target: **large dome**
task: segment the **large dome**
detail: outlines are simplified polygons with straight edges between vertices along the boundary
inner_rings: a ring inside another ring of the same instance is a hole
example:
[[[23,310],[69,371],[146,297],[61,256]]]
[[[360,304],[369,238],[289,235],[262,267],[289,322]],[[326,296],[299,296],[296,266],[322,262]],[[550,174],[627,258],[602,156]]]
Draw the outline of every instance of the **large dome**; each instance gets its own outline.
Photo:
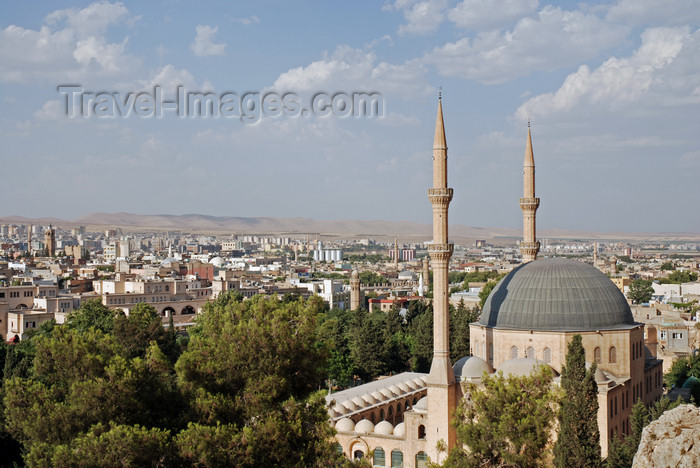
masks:
[[[571,260],[553,258],[533,261],[515,268],[497,284],[485,302],[479,323],[488,327],[510,329],[553,331],[591,331],[629,328],[636,325],[629,306],[624,296],[608,277],[593,267],[584,263]]]

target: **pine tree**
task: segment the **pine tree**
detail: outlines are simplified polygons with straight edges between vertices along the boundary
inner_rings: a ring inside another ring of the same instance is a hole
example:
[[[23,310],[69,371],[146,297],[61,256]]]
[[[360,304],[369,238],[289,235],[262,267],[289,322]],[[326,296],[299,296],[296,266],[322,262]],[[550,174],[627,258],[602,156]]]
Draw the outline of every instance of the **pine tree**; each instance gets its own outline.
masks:
[[[601,467],[600,436],[597,421],[598,404],[597,393],[597,386],[594,375],[596,369],[595,362],[587,372],[585,366],[585,353],[582,343],[582,335],[575,335],[568,346],[565,366],[562,371],[561,380],[561,387],[565,394],[560,407],[559,420],[560,427],[557,441],[554,448],[555,464],[558,468],[573,467]]]

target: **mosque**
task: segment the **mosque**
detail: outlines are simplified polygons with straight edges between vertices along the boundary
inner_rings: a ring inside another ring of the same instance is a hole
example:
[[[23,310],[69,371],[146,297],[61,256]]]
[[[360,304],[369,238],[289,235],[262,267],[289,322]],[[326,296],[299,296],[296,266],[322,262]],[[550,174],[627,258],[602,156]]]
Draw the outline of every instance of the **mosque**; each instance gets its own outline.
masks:
[[[535,197],[535,168],[529,124],[524,165],[524,192],[520,204],[523,214],[523,240],[520,247],[524,263],[513,270],[498,283],[486,301],[479,321],[470,324],[471,354],[452,364],[449,357],[449,291],[448,268],[453,249],[448,237],[448,208],[454,192],[447,185],[447,150],[441,98],[438,105],[433,153],[433,187],[427,191],[433,208],[433,238],[429,251],[433,274],[434,348],[431,368],[429,374],[403,373],[329,395],[326,401],[334,403],[328,414],[336,430],[337,448],[349,458],[372,457],[373,467],[426,467],[429,460],[440,463],[457,443],[455,431],[450,423],[453,412],[463,395],[461,382],[480,384],[483,374],[527,375],[540,365],[550,366],[558,383],[565,360],[567,345],[575,334],[581,334],[587,362],[597,362],[595,377],[598,387],[600,443],[603,456],[607,455],[609,440],[618,433],[630,434],[631,406],[639,399],[649,404],[662,395],[662,361],[656,358],[644,344],[644,324],[635,322],[626,299],[610,279],[592,266],[573,260],[554,258],[537,259],[540,245],[536,238],[536,213],[540,200]]]

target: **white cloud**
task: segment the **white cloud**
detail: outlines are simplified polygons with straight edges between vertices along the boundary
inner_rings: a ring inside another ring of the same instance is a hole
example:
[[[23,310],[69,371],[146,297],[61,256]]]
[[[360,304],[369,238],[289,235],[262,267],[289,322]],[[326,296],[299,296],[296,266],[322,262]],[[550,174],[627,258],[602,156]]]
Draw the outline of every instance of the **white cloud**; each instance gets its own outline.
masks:
[[[66,117],[64,102],[57,100],[50,100],[45,103],[42,108],[34,113],[34,118],[41,120],[58,120]]]
[[[196,28],[196,37],[190,47],[197,56],[207,56],[224,55],[226,44],[224,43],[213,43],[214,37],[218,31],[218,27],[212,27],[208,25],[198,25]]]
[[[533,13],[537,11],[538,4],[538,0],[464,0],[446,14],[450,20],[460,27],[475,30],[488,30],[507,26],[524,16]]]
[[[233,18],[232,20],[235,22],[245,25],[247,25],[260,22],[260,19],[255,15],[248,17]]]
[[[555,92],[538,95],[525,102],[516,112],[516,117],[522,120],[538,116],[546,117],[567,112],[585,105],[609,110],[630,103],[641,105],[661,106],[700,103],[700,52],[698,48],[700,41],[700,32],[691,33],[685,28],[654,28],[646,30],[642,35],[642,43],[631,56],[622,58],[612,57],[593,71],[585,64],[565,79],[561,87]]]
[[[425,76],[425,70],[418,60],[413,60],[397,65],[384,62],[378,62],[375,53],[340,45],[334,53],[304,67],[293,68],[281,74],[273,84],[272,88],[279,91],[290,91],[309,92],[320,91],[333,92],[340,91],[344,92],[377,91],[383,94],[392,94],[396,96],[407,97],[425,96],[433,91]]]
[[[501,32],[494,31],[479,33],[473,39],[468,37],[435,49],[423,59],[426,63],[434,63],[442,75],[473,79],[486,83],[501,83],[526,75],[536,70],[552,70],[573,65],[597,56],[600,52],[616,45],[627,35],[628,27],[607,23],[594,14],[577,11],[566,11],[557,7],[547,6],[541,10],[535,18],[526,17],[517,22],[512,30]]]
[[[435,31],[445,18],[445,11],[447,4],[447,0],[425,0],[421,1],[409,0],[398,0],[391,4],[385,4],[384,9],[393,9],[403,11],[407,24],[399,26],[399,34],[424,34]]]
[[[700,4],[695,0],[620,0],[617,4],[611,7],[606,18],[610,21],[615,21],[630,24],[664,26],[670,26],[700,23]]]
[[[101,2],[92,4],[82,9],[70,9],[54,11],[45,18],[45,25],[38,30],[26,29],[16,25],[11,25],[0,31],[0,80],[12,82],[26,82],[32,80],[84,80],[94,77],[113,77],[125,75],[139,62],[126,54],[126,38],[119,42],[110,42],[105,35],[108,28],[113,25],[130,25],[139,18],[131,16],[123,5]]]

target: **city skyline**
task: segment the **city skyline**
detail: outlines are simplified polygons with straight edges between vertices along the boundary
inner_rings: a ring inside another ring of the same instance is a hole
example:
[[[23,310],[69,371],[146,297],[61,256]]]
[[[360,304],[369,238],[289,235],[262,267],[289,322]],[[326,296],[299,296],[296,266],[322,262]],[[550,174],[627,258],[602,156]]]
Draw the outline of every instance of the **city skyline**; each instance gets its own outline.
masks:
[[[688,2],[569,2],[505,1],[494,14],[495,2],[466,1],[336,5],[308,2],[292,5],[214,3],[212,8],[166,1],[160,4],[67,2],[39,6],[9,5],[0,23],[0,96],[2,100],[0,140],[7,178],[0,194],[11,202],[0,214],[71,219],[95,212],[115,212],[290,217],[430,222],[431,209],[417,187],[429,186],[431,121],[440,86],[450,141],[451,180],[455,191],[450,222],[460,225],[517,228],[522,221],[519,204],[528,119],[532,121],[532,139],[537,161],[538,228],[543,229],[645,232],[700,232],[691,201],[699,196],[700,148],[695,119],[700,104],[699,9]],[[384,117],[350,118],[327,116],[264,118],[254,124],[222,118],[68,118],[63,114],[59,85],[76,84],[93,91],[140,92],[160,85],[167,94],[181,85],[193,90],[223,92],[297,92],[303,101],[317,92],[379,92],[383,99]]]

